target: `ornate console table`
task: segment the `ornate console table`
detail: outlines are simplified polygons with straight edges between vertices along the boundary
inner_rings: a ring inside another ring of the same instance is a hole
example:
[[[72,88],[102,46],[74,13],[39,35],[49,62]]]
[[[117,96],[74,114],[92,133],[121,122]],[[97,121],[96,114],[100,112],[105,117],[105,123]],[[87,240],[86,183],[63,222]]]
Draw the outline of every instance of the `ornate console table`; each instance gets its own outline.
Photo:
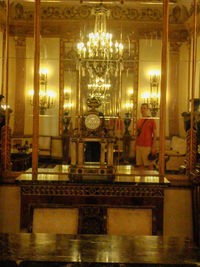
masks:
[[[70,182],[68,178],[63,175],[50,174],[46,175],[44,181],[44,175],[38,175],[38,180],[30,180],[30,174],[23,174],[17,181],[21,188],[21,229],[27,228],[30,233],[32,230],[33,214],[34,208],[57,208],[64,207],[77,208],[79,212],[78,234],[107,234],[106,222],[108,208],[152,209],[152,235],[162,235],[163,229],[163,208],[164,190],[169,184],[168,180],[165,178],[157,176],[149,176],[119,177],[114,181],[92,181]],[[97,222],[95,228],[93,222]]]

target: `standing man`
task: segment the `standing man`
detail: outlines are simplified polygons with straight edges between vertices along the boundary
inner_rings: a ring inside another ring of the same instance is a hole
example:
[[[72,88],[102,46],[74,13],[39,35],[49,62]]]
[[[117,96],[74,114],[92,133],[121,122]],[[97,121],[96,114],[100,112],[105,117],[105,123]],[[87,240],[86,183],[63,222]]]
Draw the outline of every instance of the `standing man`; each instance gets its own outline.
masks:
[[[148,160],[148,156],[151,152],[154,156],[156,152],[156,123],[154,119],[150,119],[148,113],[149,109],[148,108],[148,104],[144,102],[141,106],[141,110],[142,118],[140,118],[137,122],[137,128],[136,126],[137,133],[134,150],[136,154],[136,164],[140,169],[144,169],[144,167],[147,167],[152,170],[153,169],[153,165],[152,161]]]

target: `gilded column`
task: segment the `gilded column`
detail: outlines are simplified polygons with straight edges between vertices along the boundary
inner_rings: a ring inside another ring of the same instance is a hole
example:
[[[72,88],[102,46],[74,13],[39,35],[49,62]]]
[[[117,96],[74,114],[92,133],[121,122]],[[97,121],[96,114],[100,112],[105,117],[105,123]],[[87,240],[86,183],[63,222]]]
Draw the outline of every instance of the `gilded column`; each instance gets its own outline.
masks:
[[[77,140],[76,138],[72,138],[71,141],[71,165],[74,166],[76,165],[77,161]]]
[[[26,60],[25,62],[26,54],[26,42],[25,38],[20,38],[16,37],[15,39],[16,53],[16,77],[15,98],[15,102],[14,123],[14,129],[13,134],[17,136],[22,136],[24,133],[25,112],[25,84]]]
[[[168,111],[169,121],[168,119],[169,127],[169,136],[179,135],[179,116],[180,118],[179,109],[179,105],[178,101],[179,97],[179,80],[178,82],[179,76],[179,47],[180,47],[179,43],[173,42],[171,44],[170,42],[169,62],[169,75],[168,96],[168,108],[169,106]]]
[[[82,139],[80,137],[78,144],[78,165],[81,166],[83,165],[84,159],[84,144]]]
[[[100,165],[103,166],[105,165],[105,151],[106,145],[105,140],[102,140],[101,143],[101,150],[100,161]]]
[[[108,157],[107,162],[108,162],[108,166],[113,166],[113,153],[114,141],[112,140],[108,140],[107,156]]]

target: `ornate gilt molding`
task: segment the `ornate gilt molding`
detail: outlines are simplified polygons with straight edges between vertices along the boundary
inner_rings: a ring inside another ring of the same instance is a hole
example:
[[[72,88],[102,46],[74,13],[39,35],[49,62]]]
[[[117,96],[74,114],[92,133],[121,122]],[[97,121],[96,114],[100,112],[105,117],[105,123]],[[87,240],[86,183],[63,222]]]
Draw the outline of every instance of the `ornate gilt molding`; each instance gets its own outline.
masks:
[[[120,6],[116,5],[117,6],[106,5],[110,10],[110,19],[115,20],[123,20],[146,21],[162,21],[163,18],[162,9],[157,6],[152,7],[146,6],[142,6],[136,4],[134,7],[127,7],[123,5]],[[41,19],[53,19],[57,20],[68,19],[88,19],[93,16],[91,14],[92,6],[84,4],[78,5],[73,6],[68,4],[57,5],[57,4],[52,5],[48,3],[48,5],[43,4],[41,7]],[[193,4],[188,8],[182,4],[178,3],[170,8],[169,22],[170,24],[183,23],[187,21],[189,17],[193,16]],[[34,19],[34,6],[31,2],[29,5],[24,5],[19,1],[15,1],[11,6],[11,13],[12,19],[20,20],[23,19]],[[200,10],[200,5],[198,2],[198,14]]]
[[[162,29],[163,15],[161,6],[143,6],[135,4],[135,6],[129,7],[124,5],[118,6],[114,5],[105,5],[110,11],[109,21],[115,25],[116,21],[120,21],[125,24],[130,22],[130,26],[134,30],[128,34],[131,41],[137,38],[145,38],[160,39],[162,35]],[[94,16],[91,13],[93,6],[84,4],[78,5],[70,5],[66,3],[59,4],[55,3],[42,3],[40,13],[43,24],[41,30],[41,34],[45,36],[58,36],[69,39],[73,38],[79,39],[79,32],[70,27],[68,28],[70,21],[84,23],[85,20],[94,20]],[[19,34],[17,35],[33,35],[34,3],[23,4],[19,1],[16,1],[11,4],[10,12],[11,16],[10,31],[11,35]],[[169,29],[169,39],[177,40],[182,42],[187,40],[193,25],[190,18],[192,7],[190,10],[181,4],[176,4],[170,7],[169,16],[169,23],[171,26]],[[67,27],[64,27],[65,23]],[[60,27],[60,25],[64,26]]]
[[[18,47],[26,47],[26,38],[24,37],[15,37],[14,39],[15,43],[15,46]]]
[[[74,196],[97,197],[95,196],[102,197],[155,197],[164,198],[164,187],[160,185],[146,186],[138,186],[127,184],[129,185],[114,185],[110,184],[88,185],[81,184],[81,185],[72,184],[68,185],[54,185],[56,184],[48,185],[33,185],[35,184],[27,185],[21,185],[21,191],[22,195],[33,195],[64,196]]]
[[[57,6],[59,5],[52,5],[48,4],[47,6],[43,5],[41,7],[41,19],[53,19],[57,20],[64,19],[88,19],[93,16],[91,14],[92,7],[89,5],[70,6],[68,5],[63,6],[63,5]],[[110,10],[110,19],[117,20],[121,19],[139,21],[162,21],[162,9],[158,8],[153,8],[145,7],[141,8],[139,7],[135,8],[116,6],[107,6]],[[12,12],[13,18],[17,20],[26,19],[33,19],[34,5],[25,6],[18,2],[12,5]]]
[[[179,48],[181,47],[181,43],[179,42],[170,42],[170,52],[177,53],[179,53]]]

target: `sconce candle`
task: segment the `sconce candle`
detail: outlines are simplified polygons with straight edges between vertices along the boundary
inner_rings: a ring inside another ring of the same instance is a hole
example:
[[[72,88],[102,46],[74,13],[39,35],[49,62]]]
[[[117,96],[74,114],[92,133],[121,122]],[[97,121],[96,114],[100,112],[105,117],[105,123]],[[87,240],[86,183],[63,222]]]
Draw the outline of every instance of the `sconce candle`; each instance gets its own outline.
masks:
[[[48,70],[41,70],[40,73],[40,84],[39,101],[39,106],[40,114],[43,115],[44,115],[46,110],[49,109],[53,108],[55,105],[55,98],[56,96],[54,92],[52,91],[47,90],[47,76]],[[29,93],[30,101],[31,105],[33,105],[33,98],[34,92],[32,89]]]
[[[159,106],[159,100],[160,96],[159,91],[160,75],[160,71],[156,71],[154,70],[149,72],[150,78],[150,95],[149,95],[147,103],[149,104],[149,108],[152,116],[155,117],[160,107]]]

